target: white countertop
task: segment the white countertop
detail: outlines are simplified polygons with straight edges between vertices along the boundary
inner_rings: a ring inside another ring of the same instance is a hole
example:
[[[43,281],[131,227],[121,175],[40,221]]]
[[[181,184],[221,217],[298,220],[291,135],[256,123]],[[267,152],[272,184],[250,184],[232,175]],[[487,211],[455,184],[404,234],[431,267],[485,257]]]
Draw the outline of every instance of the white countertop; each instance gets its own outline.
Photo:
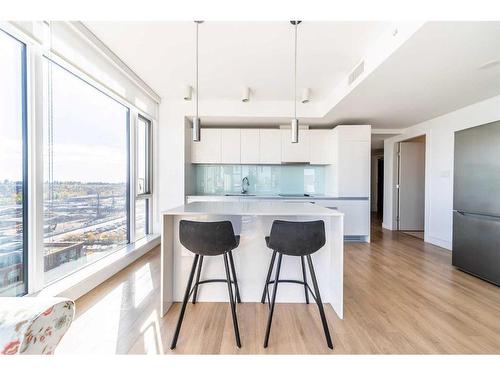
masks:
[[[247,201],[243,202],[195,202],[183,205],[163,212],[162,215],[234,215],[241,216],[245,215],[260,216],[343,216],[344,214],[335,210],[316,205],[311,203],[299,202],[283,202],[279,201],[273,202]]]
[[[301,201],[308,200],[368,200],[368,197],[343,197],[322,195],[302,196],[283,196],[276,194],[228,194],[230,195],[222,194],[195,194],[191,195],[187,195],[186,198],[217,198],[221,199],[228,200],[236,198],[241,198],[250,200],[254,199],[255,200],[263,199],[270,200],[297,200]]]

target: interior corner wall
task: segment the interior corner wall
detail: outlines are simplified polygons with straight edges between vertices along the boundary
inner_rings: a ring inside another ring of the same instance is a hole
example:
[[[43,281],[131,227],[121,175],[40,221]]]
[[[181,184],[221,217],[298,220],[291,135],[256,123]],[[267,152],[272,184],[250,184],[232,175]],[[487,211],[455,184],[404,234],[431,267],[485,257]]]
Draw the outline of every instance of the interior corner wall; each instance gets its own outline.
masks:
[[[425,241],[450,250],[452,246],[453,175],[454,147],[454,132],[500,120],[500,95],[468,106],[407,128],[403,134],[384,140],[384,209],[383,228],[395,230],[396,194],[395,184],[396,168],[396,155],[395,148],[398,142],[422,135],[426,135],[425,192]]]
[[[159,108],[159,150],[158,154],[159,160],[159,214],[163,211],[184,204],[185,177],[185,115],[186,111],[172,103],[167,101],[162,101]],[[182,103],[176,103],[182,107]]]

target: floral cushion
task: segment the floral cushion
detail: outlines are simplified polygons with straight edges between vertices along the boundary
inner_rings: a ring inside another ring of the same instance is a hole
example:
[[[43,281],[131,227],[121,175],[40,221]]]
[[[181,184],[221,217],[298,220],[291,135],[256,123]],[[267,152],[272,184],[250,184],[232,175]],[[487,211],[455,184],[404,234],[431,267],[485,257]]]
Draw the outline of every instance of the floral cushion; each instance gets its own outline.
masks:
[[[0,297],[0,355],[15,354],[53,354],[56,347],[68,329],[74,317],[75,305],[73,301],[63,298],[21,297]]]

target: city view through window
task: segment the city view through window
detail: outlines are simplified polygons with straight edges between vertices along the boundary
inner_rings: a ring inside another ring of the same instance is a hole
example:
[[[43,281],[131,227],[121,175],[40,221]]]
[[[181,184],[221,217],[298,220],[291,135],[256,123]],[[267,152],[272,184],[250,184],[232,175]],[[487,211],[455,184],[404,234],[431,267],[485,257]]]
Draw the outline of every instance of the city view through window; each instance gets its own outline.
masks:
[[[129,110],[122,105],[54,63],[46,61],[46,71],[52,83],[51,91],[48,96],[52,100],[47,100],[48,114],[44,134],[44,260],[45,284],[55,280],[87,264],[95,261],[128,243],[127,174],[128,162],[128,120]]]
[[[22,102],[23,92],[23,44],[8,35],[0,30],[0,169],[0,296],[15,296],[24,294],[26,289],[24,272],[23,219],[23,126],[23,106]]]

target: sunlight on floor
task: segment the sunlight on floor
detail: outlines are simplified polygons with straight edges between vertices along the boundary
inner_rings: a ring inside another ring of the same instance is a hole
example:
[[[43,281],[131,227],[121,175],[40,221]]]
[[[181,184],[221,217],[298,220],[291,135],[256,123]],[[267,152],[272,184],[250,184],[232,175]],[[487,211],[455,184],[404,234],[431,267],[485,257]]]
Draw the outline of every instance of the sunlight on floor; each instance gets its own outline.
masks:
[[[153,285],[151,269],[150,263],[147,263],[134,273],[135,286],[134,291],[134,307],[138,308],[145,299],[153,290]]]
[[[76,318],[72,325],[58,347],[57,354],[83,354],[90,353],[111,354],[116,353],[117,345],[117,340],[119,333],[124,292],[126,281],[117,286],[99,300],[86,311]],[[93,325],[88,323],[93,321]]]
[[[157,310],[155,308],[152,313],[146,320],[140,329],[144,342],[144,353],[149,354],[163,354],[163,344],[161,338],[160,327]]]

